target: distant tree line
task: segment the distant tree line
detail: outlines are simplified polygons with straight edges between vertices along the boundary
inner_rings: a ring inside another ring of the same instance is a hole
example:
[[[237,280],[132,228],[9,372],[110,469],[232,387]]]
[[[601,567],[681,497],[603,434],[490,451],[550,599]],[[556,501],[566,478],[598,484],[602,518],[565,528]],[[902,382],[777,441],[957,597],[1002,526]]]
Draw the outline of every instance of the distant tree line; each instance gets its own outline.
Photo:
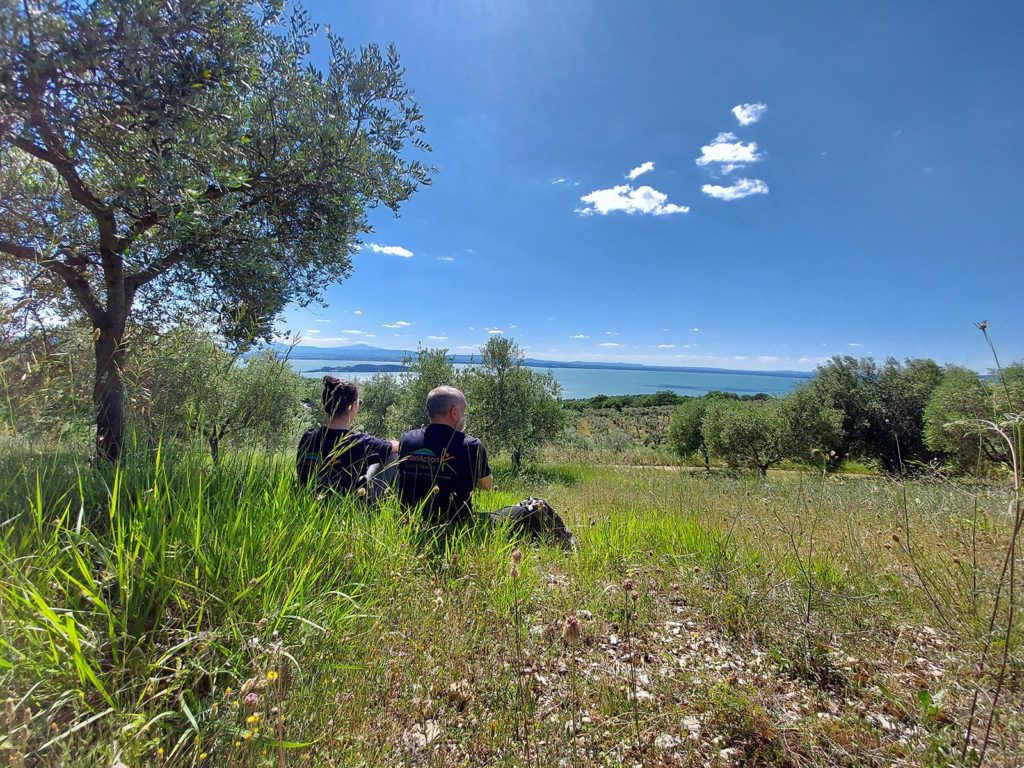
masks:
[[[306,378],[292,369],[284,355],[227,344],[199,326],[184,324],[168,329],[132,327],[132,343],[123,372],[126,388],[126,423],[136,445],[155,447],[158,443],[201,441],[216,463],[224,450],[255,449],[290,453],[303,430],[324,419],[320,401],[321,380]],[[468,397],[468,429],[484,440],[492,454],[508,454],[516,470],[537,456],[542,446],[559,438],[568,417],[560,402],[561,388],[550,373],[541,374],[525,367],[521,348],[510,338],[493,338],[483,347],[479,365],[457,370],[445,349],[421,349],[399,378],[379,373],[361,384],[362,407],[357,428],[396,439],[403,431],[426,423],[425,396],[433,388],[444,383],[462,388]],[[0,335],[0,433],[49,442],[87,442],[94,416],[91,394],[94,376],[90,335],[87,327],[70,325],[51,331]]]
[[[746,466],[763,472],[786,459],[819,463],[825,468],[836,468],[845,459],[868,459],[890,474],[916,471],[931,463],[942,463],[955,470],[983,472],[1011,461],[1009,442],[1000,433],[1018,423],[1024,410],[1024,365],[1013,365],[988,378],[956,365],[943,367],[929,359],[887,360],[882,365],[869,358],[836,357],[818,368],[812,380],[784,398],[746,401],[716,392],[683,401],[674,412],[670,428],[670,443],[681,456],[699,456],[708,467],[714,457],[732,466]]]

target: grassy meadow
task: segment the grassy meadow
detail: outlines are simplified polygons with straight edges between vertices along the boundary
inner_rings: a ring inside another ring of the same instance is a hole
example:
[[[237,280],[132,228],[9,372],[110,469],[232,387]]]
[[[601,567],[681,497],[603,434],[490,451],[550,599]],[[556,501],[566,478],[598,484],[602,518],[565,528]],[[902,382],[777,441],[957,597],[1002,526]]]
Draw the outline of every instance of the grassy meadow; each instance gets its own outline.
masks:
[[[72,455],[36,454],[10,445],[3,451],[0,479],[0,676],[7,698],[1,750],[9,765],[646,766],[729,765],[957,765],[974,695],[979,693],[966,762],[1014,766],[1024,758],[1024,667],[1013,651],[997,684],[1003,642],[1019,649],[1019,623],[987,622],[998,591],[1003,606],[1020,595],[997,589],[1010,528],[1011,493],[1002,485],[963,487],[938,479],[900,483],[880,478],[823,477],[812,471],[752,475],[586,464],[543,464],[521,477],[498,470],[498,490],[477,496],[481,514],[530,494],[547,497],[578,536],[577,552],[519,542],[485,524],[440,543],[393,502],[372,509],[356,499],[319,499],[296,488],[290,459],[227,455],[216,470],[199,453],[167,451],[124,460],[118,470],[88,467]],[[985,637],[998,639],[978,670]],[[1000,699],[987,728],[995,686]]]

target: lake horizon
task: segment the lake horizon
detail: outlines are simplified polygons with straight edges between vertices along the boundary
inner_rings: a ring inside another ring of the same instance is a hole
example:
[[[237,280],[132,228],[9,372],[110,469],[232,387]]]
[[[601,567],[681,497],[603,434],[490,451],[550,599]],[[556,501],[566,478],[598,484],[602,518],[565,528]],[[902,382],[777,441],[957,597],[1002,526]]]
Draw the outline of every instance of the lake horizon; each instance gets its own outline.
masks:
[[[765,394],[782,397],[813,378],[814,373],[781,372],[669,370],[630,368],[591,368],[583,367],[561,368],[538,366],[526,366],[531,369],[543,373],[550,372],[563,388],[562,399],[578,399],[604,395],[610,396],[648,394],[660,391],[671,391],[680,395],[699,396],[711,391],[720,391],[743,395]],[[316,378],[331,372],[318,369],[333,367],[388,364],[380,360],[343,360],[326,358],[288,359],[293,369],[307,378]],[[336,374],[356,382],[364,381],[376,373],[340,371]],[[472,365],[458,362],[454,367],[460,371]],[[388,372],[384,375],[397,376],[401,374]]]

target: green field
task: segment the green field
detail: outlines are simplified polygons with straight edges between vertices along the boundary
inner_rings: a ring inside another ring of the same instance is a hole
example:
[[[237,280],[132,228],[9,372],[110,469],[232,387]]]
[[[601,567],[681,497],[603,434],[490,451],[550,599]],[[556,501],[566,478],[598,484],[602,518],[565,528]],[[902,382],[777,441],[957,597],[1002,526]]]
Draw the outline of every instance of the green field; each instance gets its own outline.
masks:
[[[577,552],[520,543],[524,556],[516,579],[511,570],[514,541],[484,525],[439,545],[394,503],[370,509],[355,500],[319,500],[295,489],[289,461],[228,456],[216,471],[197,455],[157,455],[102,472],[63,457],[7,449],[2,468],[1,678],[8,697],[3,752],[12,765],[654,765],[956,765],[973,693],[980,691],[968,762],[976,761],[984,737],[1003,646],[997,641],[978,675],[979,657],[1009,534],[1008,492],[1000,486],[956,487],[946,482],[823,477],[812,472],[773,472],[766,483],[752,475],[547,464],[519,478],[498,473],[499,490],[477,497],[481,513],[532,494],[548,497],[578,535]],[[1022,660],[1010,653],[988,739],[986,764],[1018,764],[1024,753]],[[568,616],[579,618],[580,638],[562,636]],[[1004,612],[990,634],[1006,632]]]

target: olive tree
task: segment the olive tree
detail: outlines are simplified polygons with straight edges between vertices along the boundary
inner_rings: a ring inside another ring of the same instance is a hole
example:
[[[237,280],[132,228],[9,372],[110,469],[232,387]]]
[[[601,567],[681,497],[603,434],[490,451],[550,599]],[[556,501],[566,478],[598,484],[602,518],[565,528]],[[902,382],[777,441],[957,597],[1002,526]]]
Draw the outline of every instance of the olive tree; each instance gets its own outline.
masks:
[[[182,326],[159,339],[150,349],[150,354],[144,364],[142,395],[136,409],[153,437],[199,435],[207,445],[216,465],[226,440],[250,446],[261,445],[271,450],[282,449],[294,443],[306,412],[302,402],[306,382],[286,361],[268,349],[243,359],[223,348],[209,335],[194,327]]]
[[[710,472],[710,455],[704,436],[703,423],[710,400],[708,396],[685,399],[674,411],[672,415],[669,430],[669,441],[673,448],[679,456],[685,458],[700,452],[706,469]]]
[[[446,348],[420,348],[415,358],[407,358],[403,361],[408,368],[399,378],[400,394],[392,412],[393,416],[390,421],[391,431],[399,434],[406,430],[420,427],[427,423],[426,400],[428,393],[436,387],[444,385],[461,387],[462,380],[450,358]]]
[[[382,204],[395,211],[429,176],[429,168],[402,155],[407,146],[428,147],[419,139],[423,124],[395,50],[369,45],[353,52],[328,33],[329,56],[322,70],[309,63],[310,41],[318,31],[302,10],[285,11],[283,2],[256,3],[215,0],[96,0],[89,2],[0,0],[0,275],[10,287],[2,297],[14,301],[48,292],[55,313],[77,312],[91,324],[96,373],[93,387],[97,451],[108,459],[118,458],[124,438],[124,379],[129,323],[183,313],[216,323],[225,337],[242,340],[266,338],[284,305],[317,300],[327,285],[348,275],[361,233],[369,231],[366,210]]]
[[[482,438],[495,453],[506,452],[511,455],[513,471],[519,471],[525,461],[536,456],[541,446],[556,439],[565,426],[566,415],[560,404],[561,388],[551,373],[540,373],[525,367],[521,348],[511,338],[493,337],[481,349],[481,364],[472,368],[464,375],[469,407],[469,416],[475,433]]]
[[[1024,366],[1016,365],[1007,368],[994,380],[986,382],[974,371],[957,367],[948,370],[942,382],[933,392],[925,410],[924,423],[925,441],[931,450],[942,453],[958,468],[962,470],[982,464],[1004,464],[1012,467],[1013,460],[1009,443],[998,434],[996,428],[1020,417],[1024,410]]]
[[[395,410],[399,405],[402,393],[398,382],[395,377],[387,373],[376,373],[360,385],[361,407],[359,413],[360,426],[367,432],[382,437],[388,435],[393,425]]]

